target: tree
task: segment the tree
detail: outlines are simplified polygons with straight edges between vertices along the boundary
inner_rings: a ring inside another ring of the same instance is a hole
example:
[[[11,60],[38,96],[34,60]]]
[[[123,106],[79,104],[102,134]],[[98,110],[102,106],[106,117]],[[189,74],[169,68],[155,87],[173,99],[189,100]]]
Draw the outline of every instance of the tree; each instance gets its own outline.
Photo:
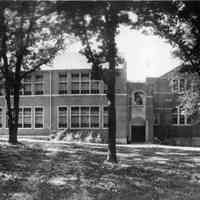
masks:
[[[22,81],[28,74],[40,69],[40,67],[52,61],[58,51],[64,47],[64,36],[61,24],[62,20],[53,9],[53,3],[49,2],[29,1],[22,1],[18,2],[14,1],[2,1],[0,4],[0,70],[3,83],[5,87],[5,96],[7,109],[7,113],[9,133],[9,142],[13,144],[17,144],[18,116],[19,112],[20,90],[22,86]]]
[[[81,51],[87,58],[88,62],[92,64],[92,79],[102,80],[107,86],[107,97],[109,104],[109,109],[108,113],[109,119],[108,132],[108,153],[107,160],[110,162],[117,162],[116,151],[116,120],[115,97],[115,81],[117,73],[116,66],[123,60],[117,55],[117,50],[115,38],[119,31],[118,30],[120,24],[124,23],[129,24],[130,20],[126,11],[129,10],[129,3],[125,2],[114,2],[109,1],[105,2],[86,2],[82,3],[78,2],[73,2],[68,3],[58,2],[58,8],[60,11],[65,13],[66,20],[72,20],[71,27],[70,27],[75,36],[79,38],[83,46]],[[103,67],[107,64],[108,68]]]
[[[133,28],[143,28],[149,33],[158,35],[167,40],[175,49],[173,53],[183,61],[183,64],[180,69],[179,73],[189,73],[193,80],[197,75],[200,80],[200,56],[199,58],[200,50],[200,2],[196,1],[177,1],[155,2],[148,1],[142,3],[135,12],[136,12],[138,16],[138,23],[133,25]],[[184,112],[190,113],[196,121],[200,108],[199,101],[200,93],[199,89],[194,91],[193,87],[188,87],[185,93],[180,96],[179,100],[183,107]],[[195,80],[198,88],[200,85],[199,80]],[[190,79],[189,82],[193,82]]]

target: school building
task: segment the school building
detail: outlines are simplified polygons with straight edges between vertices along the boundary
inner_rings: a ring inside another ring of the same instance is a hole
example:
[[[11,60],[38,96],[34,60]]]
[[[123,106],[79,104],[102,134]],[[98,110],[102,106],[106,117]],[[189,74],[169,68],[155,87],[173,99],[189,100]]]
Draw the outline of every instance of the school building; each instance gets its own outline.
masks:
[[[95,80],[91,80],[90,69],[67,69],[65,70],[43,70],[35,72],[25,78],[23,82],[23,87],[21,91],[20,102],[19,127],[19,135],[48,135],[59,130],[66,129],[72,132],[81,131],[94,131],[100,133],[105,142],[108,134],[108,101],[106,97],[106,87],[102,81]],[[177,96],[185,91],[189,83],[184,75],[179,73],[179,67],[158,78],[147,78],[145,82],[131,82],[127,81],[126,69],[122,68],[118,69],[119,72],[116,78],[116,117],[117,123],[116,131],[117,143],[148,142],[153,142],[155,137],[162,139],[167,138],[174,138],[177,144],[200,145],[200,140],[199,125],[192,122],[191,117],[181,111]],[[6,105],[5,98],[1,92],[0,101],[0,134],[7,134],[8,131],[6,123]]]

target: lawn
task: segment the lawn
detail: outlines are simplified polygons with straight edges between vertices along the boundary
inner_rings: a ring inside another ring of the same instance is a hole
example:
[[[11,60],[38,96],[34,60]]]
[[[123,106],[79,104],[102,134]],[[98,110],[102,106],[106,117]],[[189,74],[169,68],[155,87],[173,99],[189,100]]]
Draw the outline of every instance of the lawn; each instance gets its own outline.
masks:
[[[72,144],[51,143],[45,142],[44,143],[23,141],[23,145],[14,146],[1,142],[0,147],[0,200],[94,200],[155,200],[153,199],[170,200],[200,200],[200,150],[190,149],[188,150],[146,145],[140,146],[117,146],[119,163],[115,166],[104,162],[106,155],[106,145]]]

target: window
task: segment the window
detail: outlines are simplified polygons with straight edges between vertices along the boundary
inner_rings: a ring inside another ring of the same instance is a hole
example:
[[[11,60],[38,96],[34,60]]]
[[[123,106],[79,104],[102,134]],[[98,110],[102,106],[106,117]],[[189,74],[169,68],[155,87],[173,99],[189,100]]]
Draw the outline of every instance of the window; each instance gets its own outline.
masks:
[[[4,127],[3,126],[3,108],[0,108],[0,128]]]
[[[185,80],[183,79],[181,79],[179,80],[180,84],[179,82],[180,86],[180,92],[184,92],[185,90],[185,85],[186,87],[185,82]]]
[[[67,128],[67,122],[68,118],[67,115],[68,113],[67,106],[61,106],[59,107],[58,108],[58,126],[59,130],[61,128]]]
[[[134,95],[133,99],[134,97],[134,101],[135,105],[144,105],[144,93],[142,92],[135,92]]]
[[[75,106],[71,107],[71,128],[99,128],[99,107],[97,106]]]
[[[74,94],[79,94],[80,92],[80,84],[79,73],[72,73],[71,76],[71,82],[72,80],[71,85],[71,93]]]
[[[35,107],[35,128],[43,128],[44,124],[43,119],[44,121],[43,114],[43,107]]]
[[[99,128],[99,107],[91,107],[90,119],[91,121],[91,128]]]
[[[23,110],[23,128],[31,128],[32,122],[32,112],[31,107],[25,107]]]
[[[84,128],[89,128],[90,126],[90,122],[89,121],[90,115],[89,114],[90,110],[89,109],[91,108],[87,107],[81,107],[81,127]]]
[[[184,92],[186,89],[186,80],[184,79],[176,79],[172,81],[172,91],[175,92]]]
[[[18,128],[31,128],[32,126],[32,111],[31,107],[20,107],[19,110],[18,126]]]
[[[108,116],[108,108],[109,107],[105,106],[103,108],[103,128],[108,128],[108,121],[109,123],[108,119],[109,121]]]
[[[35,78],[35,83],[34,81],[35,89],[35,95],[40,95],[44,93],[43,90],[43,76],[41,73],[40,75],[36,75]]]
[[[27,76],[27,78],[26,76],[22,82],[22,88],[20,92],[21,95],[31,95],[32,93],[32,87],[31,76]]]
[[[67,73],[59,73],[59,94],[67,94],[68,84]]]
[[[88,73],[81,73],[81,94],[89,94],[90,90],[90,74]]]
[[[71,128],[78,128],[80,125],[80,119],[79,121],[80,116],[79,107],[72,107],[71,110]]]
[[[92,80],[91,83],[91,93],[94,94],[98,94],[99,92],[99,87],[100,85],[98,80]]]
[[[187,114],[181,106],[178,106],[172,110],[172,124],[177,125],[187,125],[191,124],[191,116]]]
[[[100,93],[100,81],[98,80],[91,80],[90,73],[88,72],[82,72],[78,73],[72,73],[71,76],[71,93],[74,94],[96,94]]]

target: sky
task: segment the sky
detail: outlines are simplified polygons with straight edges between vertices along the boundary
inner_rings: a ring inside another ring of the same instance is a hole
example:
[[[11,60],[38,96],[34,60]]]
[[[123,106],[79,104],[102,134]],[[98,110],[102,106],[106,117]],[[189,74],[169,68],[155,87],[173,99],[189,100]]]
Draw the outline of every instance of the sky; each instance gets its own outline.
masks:
[[[131,30],[127,27],[120,27],[120,34],[116,38],[118,48],[121,55],[125,58],[127,65],[127,79],[130,81],[141,82],[145,81],[146,77],[158,77],[171,70],[180,64],[180,60],[172,56],[172,49],[171,45],[164,40],[157,36],[149,35],[144,35],[139,31],[135,30]],[[66,68],[66,69],[77,68],[87,68],[91,66],[87,62],[86,58],[78,53],[80,47],[80,43],[74,43],[69,46],[55,58],[53,65],[53,69],[57,68],[61,69]]]

